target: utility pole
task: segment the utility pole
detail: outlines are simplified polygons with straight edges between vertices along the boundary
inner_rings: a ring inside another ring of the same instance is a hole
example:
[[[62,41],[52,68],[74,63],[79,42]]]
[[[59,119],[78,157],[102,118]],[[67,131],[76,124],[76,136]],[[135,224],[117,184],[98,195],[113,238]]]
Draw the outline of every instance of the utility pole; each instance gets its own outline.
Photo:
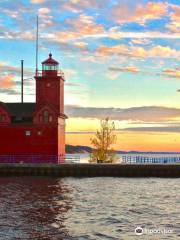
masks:
[[[38,14],[37,17],[37,24],[36,28],[37,26],[36,31],[36,77],[38,74],[38,46],[39,42],[38,44],[39,40],[39,23]]]
[[[24,101],[23,96],[24,98],[24,71],[23,66],[24,60],[21,60],[21,103],[25,102]]]

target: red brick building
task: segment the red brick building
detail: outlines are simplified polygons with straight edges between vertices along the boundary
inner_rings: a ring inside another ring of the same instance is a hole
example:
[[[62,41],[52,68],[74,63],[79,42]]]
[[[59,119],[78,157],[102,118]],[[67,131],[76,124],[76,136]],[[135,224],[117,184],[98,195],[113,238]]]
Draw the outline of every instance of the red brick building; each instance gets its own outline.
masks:
[[[59,63],[52,58],[52,54],[49,54],[49,58],[42,63],[42,71],[37,71],[35,76],[36,84],[36,103],[8,103],[0,102],[0,162],[51,162],[58,163],[64,161],[65,153],[65,119],[67,118],[64,112],[64,74],[59,69]]]

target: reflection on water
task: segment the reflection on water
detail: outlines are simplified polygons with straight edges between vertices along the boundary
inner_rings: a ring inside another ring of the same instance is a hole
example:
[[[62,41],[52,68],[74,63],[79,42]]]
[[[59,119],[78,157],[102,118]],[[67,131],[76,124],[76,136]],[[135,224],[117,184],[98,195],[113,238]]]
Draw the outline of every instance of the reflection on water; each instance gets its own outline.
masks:
[[[78,179],[68,178],[61,179],[40,177],[28,177],[10,178],[6,178],[0,178],[0,204],[1,208],[0,213],[0,240],[28,239],[65,240],[80,240],[127,239],[176,239],[180,238],[180,231],[179,227],[180,223],[180,212],[179,208],[180,200],[179,179],[155,179],[157,178],[141,179],[113,178],[82,178]],[[138,226],[148,229],[156,228],[167,229],[171,229],[174,233],[163,235],[152,235],[137,237],[133,230]]]
[[[64,224],[65,213],[72,208],[72,203],[69,194],[71,190],[70,186],[68,186],[59,179],[48,178],[28,177],[22,178],[0,178],[0,204],[1,208],[0,217],[0,239],[50,239],[48,240],[57,239],[61,239],[58,237],[65,239],[66,236],[68,236],[68,232]]]

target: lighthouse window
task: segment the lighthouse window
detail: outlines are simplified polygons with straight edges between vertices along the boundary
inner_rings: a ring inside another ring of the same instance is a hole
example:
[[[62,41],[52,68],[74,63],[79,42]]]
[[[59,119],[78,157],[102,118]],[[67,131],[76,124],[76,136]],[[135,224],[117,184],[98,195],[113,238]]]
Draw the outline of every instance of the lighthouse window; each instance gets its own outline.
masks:
[[[37,133],[38,136],[41,136],[42,134],[41,130],[40,132],[39,130]]]
[[[52,122],[53,119],[51,114],[49,117],[49,122]]]
[[[43,70],[48,70],[46,71],[51,70],[57,70],[57,65],[43,65]]]
[[[45,123],[49,122],[49,112],[48,111],[44,111],[44,117],[43,115],[44,121]]]

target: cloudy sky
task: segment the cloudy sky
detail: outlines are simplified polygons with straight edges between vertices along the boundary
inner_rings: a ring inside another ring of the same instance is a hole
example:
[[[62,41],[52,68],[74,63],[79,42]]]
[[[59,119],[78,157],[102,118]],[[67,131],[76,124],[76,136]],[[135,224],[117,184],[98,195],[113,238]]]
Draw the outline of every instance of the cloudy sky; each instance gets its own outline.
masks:
[[[48,52],[52,52],[54,58],[60,62],[60,67],[65,73],[66,78],[65,95],[66,112],[69,117],[67,121],[67,143],[89,145],[89,140],[99,124],[99,120],[108,116],[115,121],[118,138],[115,148],[123,150],[162,151],[180,151],[180,17],[180,5],[179,0],[132,0],[15,0],[2,0],[0,4],[0,44],[1,48],[0,63],[0,100],[6,102],[20,101],[20,60],[24,59],[26,80],[25,95],[25,101],[35,101],[34,93],[35,89],[33,77],[35,66],[35,47],[36,15],[39,15],[40,38],[39,55],[39,68],[41,68],[40,62],[47,58]]]

